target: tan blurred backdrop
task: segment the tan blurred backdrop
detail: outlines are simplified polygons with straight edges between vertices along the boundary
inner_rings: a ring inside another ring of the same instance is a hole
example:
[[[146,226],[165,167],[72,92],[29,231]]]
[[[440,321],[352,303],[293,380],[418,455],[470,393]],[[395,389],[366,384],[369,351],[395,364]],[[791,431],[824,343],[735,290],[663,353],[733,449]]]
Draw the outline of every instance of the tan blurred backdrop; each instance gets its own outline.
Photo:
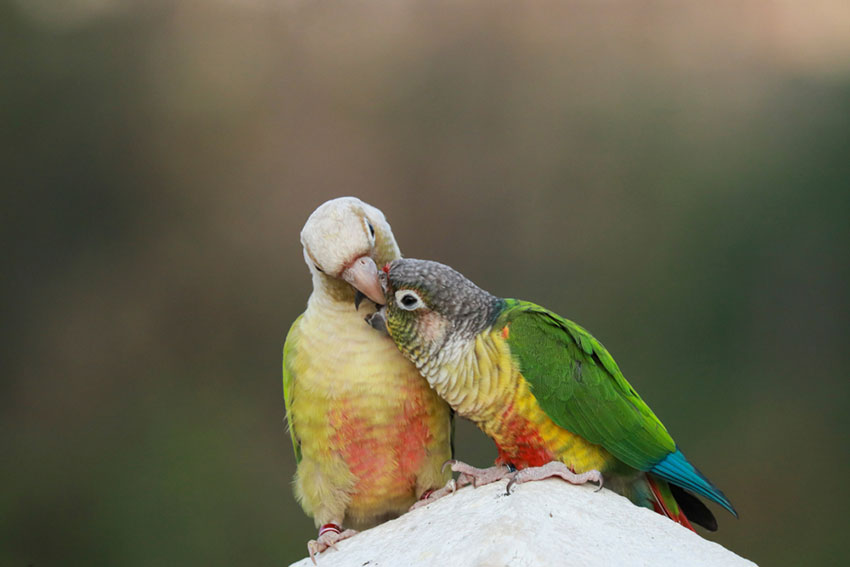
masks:
[[[667,425],[687,454],[737,504],[740,521],[717,509],[721,530],[709,537],[764,565],[839,565],[845,560],[848,498],[850,252],[850,6],[847,2],[723,2],[704,7],[652,2],[338,2],[130,0],[17,0],[0,5],[0,131],[3,255],[0,510],[0,565],[282,565],[301,557],[314,528],[292,497],[293,455],[283,421],[279,355],[288,326],[304,307],[310,288],[299,245],[299,229],[315,206],[332,197],[354,194],[384,210],[406,255],[448,262],[493,293],[533,300],[585,325],[607,345],[632,383]],[[460,457],[483,466],[496,454],[489,441],[462,423],[457,445]]]

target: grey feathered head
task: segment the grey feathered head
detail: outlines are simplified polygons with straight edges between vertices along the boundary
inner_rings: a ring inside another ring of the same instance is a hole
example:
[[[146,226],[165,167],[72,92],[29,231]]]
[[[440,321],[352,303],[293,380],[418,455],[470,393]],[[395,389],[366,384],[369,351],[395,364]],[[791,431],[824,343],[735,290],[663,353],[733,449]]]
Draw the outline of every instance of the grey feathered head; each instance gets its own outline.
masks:
[[[373,327],[383,324],[402,352],[418,365],[438,352],[448,341],[469,340],[492,324],[503,305],[504,301],[483,290],[452,268],[437,262],[413,259],[399,259],[385,266],[386,280],[385,294],[387,303],[384,315],[385,321],[373,321]]]

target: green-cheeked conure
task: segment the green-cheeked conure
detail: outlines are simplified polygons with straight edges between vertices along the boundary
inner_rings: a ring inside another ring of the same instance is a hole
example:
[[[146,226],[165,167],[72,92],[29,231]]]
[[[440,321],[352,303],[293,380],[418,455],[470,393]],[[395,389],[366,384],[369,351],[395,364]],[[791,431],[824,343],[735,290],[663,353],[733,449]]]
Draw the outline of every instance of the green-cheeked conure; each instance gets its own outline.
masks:
[[[714,531],[717,525],[712,513],[694,494],[710,499],[738,516],[729,499],[688,461],[666,429],[625,378],[606,348],[581,326],[530,302],[494,297],[448,266],[432,261],[401,259],[384,266],[385,307],[366,320],[374,327],[388,332],[402,353],[416,365],[434,389],[461,416],[469,419],[495,441],[498,451],[497,466],[483,471],[458,462],[452,468],[463,473],[460,479],[476,478],[476,484],[510,476],[512,484],[556,475],[576,484],[593,480],[629,498],[635,504],[653,509],[692,530],[691,521]]]
[[[353,197],[330,200],[313,211],[301,233],[304,256],[312,277],[313,289],[303,314],[292,325],[283,348],[283,388],[287,419],[297,462],[294,489],[297,500],[320,529],[318,539],[307,546],[312,556],[355,532],[341,526],[364,529],[403,513],[424,494],[444,486],[452,473],[441,469],[451,455],[451,411],[387,336],[378,334],[362,322],[366,305],[357,312],[354,300],[361,298],[355,288],[372,299],[383,303],[383,293],[376,279],[377,266],[401,257],[390,227],[381,211]],[[373,302],[364,302],[374,312]]]

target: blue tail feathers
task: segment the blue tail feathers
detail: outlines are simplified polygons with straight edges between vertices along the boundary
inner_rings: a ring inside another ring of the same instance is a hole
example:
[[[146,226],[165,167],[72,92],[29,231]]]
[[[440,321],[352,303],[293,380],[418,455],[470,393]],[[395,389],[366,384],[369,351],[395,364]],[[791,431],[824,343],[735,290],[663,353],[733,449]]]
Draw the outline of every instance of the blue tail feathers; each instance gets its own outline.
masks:
[[[720,490],[716,487],[689,462],[679,449],[668,455],[661,461],[651,468],[649,472],[659,476],[672,483],[716,502],[737,517],[738,515],[731,503]]]

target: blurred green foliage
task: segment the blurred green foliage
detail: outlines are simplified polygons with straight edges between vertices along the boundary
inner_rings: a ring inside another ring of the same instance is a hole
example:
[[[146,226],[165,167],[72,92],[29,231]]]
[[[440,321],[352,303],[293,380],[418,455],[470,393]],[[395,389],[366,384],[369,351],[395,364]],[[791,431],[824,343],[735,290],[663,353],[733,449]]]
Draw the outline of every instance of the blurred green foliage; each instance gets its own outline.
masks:
[[[623,3],[518,5],[486,2],[388,3],[183,1],[19,2],[0,5],[0,128],[3,223],[2,331],[0,561],[4,565],[282,565],[304,556],[314,526],[295,503],[290,486],[294,465],[281,399],[280,354],[287,327],[302,310],[310,290],[298,231],[310,212],[325,199],[352,193],[384,210],[406,255],[446,261],[495,294],[531,299],[583,324],[601,339],[692,460],[737,504],[740,521],[718,511],[720,531],[709,537],[764,565],[843,564],[850,457],[847,452],[850,288],[850,22],[845,4],[836,1],[817,13],[785,3],[731,3],[704,8]],[[457,444],[460,457],[484,466],[495,454],[489,441],[462,423]]]

